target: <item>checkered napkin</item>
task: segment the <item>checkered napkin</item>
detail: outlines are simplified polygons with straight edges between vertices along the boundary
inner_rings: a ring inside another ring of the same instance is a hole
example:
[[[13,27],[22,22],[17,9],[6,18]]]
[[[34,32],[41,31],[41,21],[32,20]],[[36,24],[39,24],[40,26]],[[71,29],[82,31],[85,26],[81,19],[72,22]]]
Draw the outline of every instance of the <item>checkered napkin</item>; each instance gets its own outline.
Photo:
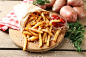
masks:
[[[0,28],[2,31],[6,31],[9,27],[10,28],[18,30],[20,29],[20,27],[17,17],[14,12],[13,10],[9,12],[5,17],[0,20]],[[32,3],[33,0],[25,0],[21,3]]]

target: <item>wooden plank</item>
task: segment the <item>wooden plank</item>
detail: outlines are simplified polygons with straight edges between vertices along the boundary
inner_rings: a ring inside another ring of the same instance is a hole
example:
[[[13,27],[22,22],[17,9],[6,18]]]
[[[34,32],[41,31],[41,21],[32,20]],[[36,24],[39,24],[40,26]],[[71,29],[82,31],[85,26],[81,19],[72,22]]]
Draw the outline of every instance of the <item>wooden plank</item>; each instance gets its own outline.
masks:
[[[14,1],[3,1],[5,2],[1,1],[0,2],[0,20],[2,18],[8,13],[12,10],[13,10],[13,6],[22,2],[23,1],[16,1],[18,2]]]
[[[74,51],[50,51],[38,53],[33,53],[25,51],[19,50],[0,50],[0,57],[64,57],[62,56],[67,57],[86,57],[86,52],[79,52],[81,53]]]
[[[1,47],[6,48],[18,48],[12,41],[10,38],[9,34],[5,32],[1,31],[0,32],[0,48],[3,48]]]
[[[86,26],[86,16],[85,18],[79,19],[79,22]]]
[[[86,0],[83,0],[85,1],[86,1]]]

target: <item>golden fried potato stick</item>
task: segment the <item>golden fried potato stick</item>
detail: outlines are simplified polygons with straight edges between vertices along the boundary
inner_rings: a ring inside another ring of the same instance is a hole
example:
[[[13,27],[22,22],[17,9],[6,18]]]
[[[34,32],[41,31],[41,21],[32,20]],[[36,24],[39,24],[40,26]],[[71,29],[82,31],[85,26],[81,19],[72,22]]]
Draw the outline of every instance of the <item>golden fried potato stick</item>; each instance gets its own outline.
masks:
[[[42,47],[42,38],[40,33],[39,36],[39,47]]]
[[[46,44],[48,39],[47,35],[49,34],[46,34],[45,41]]]
[[[49,21],[46,17],[46,21],[49,22]]]
[[[44,33],[43,36],[42,42],[45,43],[45,38],[47,35],[47,33]]]
[[[35,28],[40,25],[47,22],[43,21],[41,22],[39,22],[34,26],[31,28]]]
[[[42,33],[44,32],[36,29],[30,28],[29,28],[28,29],[38,33]]]
[[[29,23],[28,23],[25,28],[25,30],[29,31],[28,30],[28,28],[31,28],[31,24]]]
[[[58,29],[55,34],[54,38],[54,42],[56,42],[58,37],[61,30],[59,29]]]
[[[29,30],[29,31],[33,36],[37,36],[40,35],[34,32]]]
[[[37,20],[36,18],[36,22],[32,23],[32,25],[34,25],[38,22],[40,21],[41,17],[40,15]]]
[[[47,32],[51,37],[53,34],[51,32],[45,29],[42,29],[42,31]]]
[[[31,27],[31,24],[28,22],[26,26],[27,27],[29,27],[27,28]]]
[[[27,39],[28,38],[31,36],[27,35]]]
[[[24,27],[26,28],[24,30],[28,31],[28,27]]]
[[[27,21],[29,22],[33,20],[36,20],[38,18],[36,17],[32,17]]]
[[[41,18],[41,17],[40,15],[36,21],[37,22],[39,22]]]
[[[47,46],[49,46],[50,39],[50,35],[48,35]],[[47,29],[50,29],[50,33],[52,29],[52,25],[50,28]]]
[[[34,25],[38,22],[34,22],[30,25]]]
[[[59,20],[52,20],[49,22],[62,22]]]
[[[23,51],[25,51],[27,46],[28,41],[27,43],[27,38],[25,34],[23,34],[24,40],[24,42]]]
[[[45,41],[46,44],[48,39],[48,34],[46,34]],[[48,27],[45,29],[48,30]]]
[[[49,48],[50,36],[50,35],[48,35],[47,45]]]
[[[42,47],[42,36],[40,32],[39,35],[39,47]],[[38,30],[40,31],[41,30],[41,26],[39,26]]]
[[[46,25],[47,27],[50,26],[49,21],[46,21]]]
[[[46,20],[43,12],[42,11],[41,16],[42,16],[44,21]]]
[[[51,26],[52,24],[52,22],[62,22],[59,20],[51,20],[50,23]]]
[[[28,41],[34,41],[39,39],[39,37],[37,36],[33,36],[29,38],[28,37]]]
[[[33,35],[31,33],[27,31],[23,31],[23,34]]]

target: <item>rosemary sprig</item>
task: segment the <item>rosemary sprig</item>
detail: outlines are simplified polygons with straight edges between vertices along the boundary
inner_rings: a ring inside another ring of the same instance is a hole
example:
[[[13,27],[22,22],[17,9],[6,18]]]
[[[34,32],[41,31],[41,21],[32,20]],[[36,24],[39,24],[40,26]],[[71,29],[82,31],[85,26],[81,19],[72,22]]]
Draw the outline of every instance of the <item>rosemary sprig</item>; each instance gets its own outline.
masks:
[[[46,3],[50,3],[50,1],[48,0],[36,0],[32,2],[34,3],[32,4],[34,4],[37,5],[35,4],[44,5]]]
[[[73,23],[68,23],[69,27],[69,30],[66,32],[65,37],[66,38],[70,39],[72,42],[73,44],[74,42],[74,47],[78,49],[75,51],[79,51],[80,52],[82,50],[80,46],[81,46],[82,42],[82,40],[84,37],[83,32],[84,34],[85,29],[84,31],[84,27],[80,22],[77,22]]]

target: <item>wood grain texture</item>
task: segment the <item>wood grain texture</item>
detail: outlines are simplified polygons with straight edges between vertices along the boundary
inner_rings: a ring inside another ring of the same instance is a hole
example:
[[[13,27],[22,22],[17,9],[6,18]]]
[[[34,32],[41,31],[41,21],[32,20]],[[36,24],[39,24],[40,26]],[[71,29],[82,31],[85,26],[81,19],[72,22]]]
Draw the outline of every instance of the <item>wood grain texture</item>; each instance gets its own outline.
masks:
[[[83,0],[85,1],[86,1],[86,0]]]
[[[3,1],[5,2],[1,1],[0,2],[0,20],[2,18],[8,13],[12,10],[13,10],[13,6],[22,2],[23,1],[16,1],[18,2],[14,1]]]
[[[0,50],[0,57],[64,57],[62,56],[67,57],[86,57],[86,52],[80,52],[82,53],[71,51],[49,51],[40,53],[36,53],[28,52],[20,50]]]
[[[9,34],[5,32],[1,31],[0,32],[0,48],[13,48],[11,47],[16,48],[17,48],[17,46],[13,44],[12,40],[10,38]]]

